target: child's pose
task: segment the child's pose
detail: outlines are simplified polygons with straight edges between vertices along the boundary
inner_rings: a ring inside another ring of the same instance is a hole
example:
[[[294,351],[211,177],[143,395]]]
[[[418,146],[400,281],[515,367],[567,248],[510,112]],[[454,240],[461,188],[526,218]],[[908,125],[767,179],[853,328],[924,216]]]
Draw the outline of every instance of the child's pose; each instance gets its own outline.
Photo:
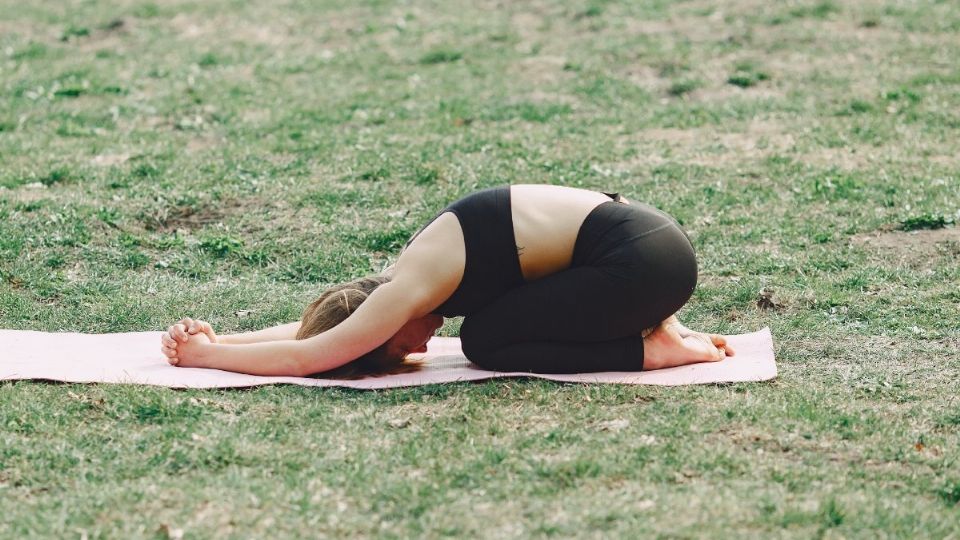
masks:
[[[647,370],[722,359],[734,355],[723,336],[694,332],[682,326],[674,315],[692,295],[697,279],[697,264],[691,240],[672,217],[646,204],[629,203],[618,195],[553,185],[512,185],[482,190],[450,204],[409,240],[395,264],[383,273],[329,288],[305,310],[302,320],[255,332],[218,337],[206,322],[184,319],[164,335],[162,349],[173,365],[215,368],[261,375],[309,375],[328,371],[349,363],[368,371],[386,370],[402,362],[407,353],[422,351],[445,317],[465,316],[459,334],[465,356],[487,370],[555,373]]]

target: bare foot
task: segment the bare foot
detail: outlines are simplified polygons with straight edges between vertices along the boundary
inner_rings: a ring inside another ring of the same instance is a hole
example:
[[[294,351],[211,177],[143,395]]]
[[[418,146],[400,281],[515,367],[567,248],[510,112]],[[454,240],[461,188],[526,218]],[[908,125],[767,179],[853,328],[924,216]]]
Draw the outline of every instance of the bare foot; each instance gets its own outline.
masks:
[[[722,336],[705,334],[691,331],[682,326],[675,317],[671,317],[662,323],[644,338],[644,359],[643,370],[651,370],[703,362],[714,362],[722,360],[727,356],[732,356],[733,352],[726,344],[726,340]]]
[[[725,353],[726,356],[734,356],[734,350],[727,342],[724,336],[717,334],[709,334],[692,330],[684,326],[676,317],[676,315],[672,315],[662,323],[674,327],[679,335],[683,338],[694,336],[699,336],[700,339],[709,341],[716,347]]]

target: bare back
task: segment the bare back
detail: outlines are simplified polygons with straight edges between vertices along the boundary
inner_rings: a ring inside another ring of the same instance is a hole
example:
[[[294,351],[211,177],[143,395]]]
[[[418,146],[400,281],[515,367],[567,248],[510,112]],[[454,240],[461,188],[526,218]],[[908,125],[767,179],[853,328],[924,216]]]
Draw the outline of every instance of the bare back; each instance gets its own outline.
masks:
[[[584,189],[561,186],[523,184],[510,186],[511,210],[516,246],[523,278],[529,282],[568,268],[571,264],[577,235],[588,214],[598,205],[612,199],[601,193]],[[463,233],[457,216],[446,211],[426,227],[401,254],[396,265],[395,273],[417,272],[429,266],[429,275],[422,276],[435,285],[430,302],[438,306],[453,294],[463,277],[466,257]]]

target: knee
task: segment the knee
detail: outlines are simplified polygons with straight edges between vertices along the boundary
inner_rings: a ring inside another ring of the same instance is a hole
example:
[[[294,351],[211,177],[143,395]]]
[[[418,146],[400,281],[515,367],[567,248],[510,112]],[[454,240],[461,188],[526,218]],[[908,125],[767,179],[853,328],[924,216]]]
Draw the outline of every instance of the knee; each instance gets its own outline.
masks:
[[[460,333],[461,347],[465,357],[473,363],[485,369],[492,370],[498,370],[499,366],[495,358],[488,333],[484,331],[482,325],[478,324],[476,319],[470,317],[466,317],[461,326]]]
[[[676,262],[674,269],[671,273],[672,292],[672,296],[677,305],[677,309],[688,301],[694,292],[698,279],[698,267],[695,255],[691,247],[688,249],[678,249]]]
[[[474,361],[474,358],[481,354],[482,346],[482,338],[480,330],[471,317],[466,317],[463,321],[460,330],[460,335],[461,347],[464,354],[469,360]]]
[[[691,242],[685,232],[678,225],[678,228],[683,235],[685,240],[677,251],[678,255],[677,272],[677,289],[676,293],[681,306],[687,302],[694,292],[698,279],[698,266],[695,251]]]
[[[675,313],[692,298],[698,279],[698,266],[693,246],[679,227],[675,227],[668,233],[669,241],[660,245],[655,256],[651,257],[644,266],[644,284],[656,284],[652,286],[640,287],[637,293],[638,297],[643,298],[640,305],[646,305],[654,319],[658,322]]]

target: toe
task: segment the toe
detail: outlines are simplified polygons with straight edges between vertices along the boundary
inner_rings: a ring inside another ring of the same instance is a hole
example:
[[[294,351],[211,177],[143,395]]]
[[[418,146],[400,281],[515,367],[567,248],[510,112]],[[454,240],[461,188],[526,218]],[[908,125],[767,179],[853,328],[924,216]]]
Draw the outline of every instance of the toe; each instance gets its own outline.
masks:
[[[733,356],[734,352],[733,348],[728,344],[726,339],[723,335],[711,334],[710,339],[714,346],[718,348],[724,357],[729,356]]]

